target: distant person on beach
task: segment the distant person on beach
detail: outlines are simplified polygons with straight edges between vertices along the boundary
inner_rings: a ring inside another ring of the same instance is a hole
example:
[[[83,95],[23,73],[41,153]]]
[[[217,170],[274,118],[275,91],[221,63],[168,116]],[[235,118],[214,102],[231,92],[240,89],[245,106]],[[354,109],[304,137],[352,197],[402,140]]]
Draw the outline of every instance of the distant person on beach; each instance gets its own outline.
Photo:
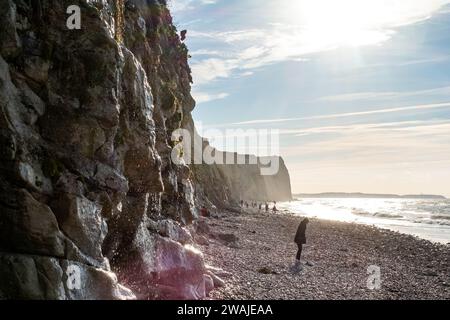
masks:
[[[272,211],[275,212],[273,213],[278,212],[278,210],[276,206],[276,205],[275,203]]]
[[[309,222],[309,218],[305,218],[300,224],[297,230],[294,240],[298,247],[298,249],[296,257],[296,261],[294,267],[295,270],[300,271],[301,269],[301,265],[300,261],[302,252],[303,245],[306,244],[306,229]]]
[[[259,206],[259,212],[263,211],[262,210],[262,203],[260,203]]]
[[[243,208],[244,206],[244,202],[242,199],[240,202],[241,207]]]
[[[265,209],[266,214],[269,210],[269,205],[266,201],[265,208]]]

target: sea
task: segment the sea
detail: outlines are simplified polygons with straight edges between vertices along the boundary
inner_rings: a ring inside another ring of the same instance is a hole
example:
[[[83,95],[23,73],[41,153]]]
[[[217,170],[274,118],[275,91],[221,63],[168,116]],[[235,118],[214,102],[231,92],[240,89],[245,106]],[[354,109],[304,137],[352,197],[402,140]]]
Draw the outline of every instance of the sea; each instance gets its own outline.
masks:
[[[416,236],[430,241],[445,244],[450,244],[450,199],[402,199],[356,198],[299,198],[294,201],[279,204],[279,209],[293,213],[300,216],[345,222],[349,222],[374,226]]]

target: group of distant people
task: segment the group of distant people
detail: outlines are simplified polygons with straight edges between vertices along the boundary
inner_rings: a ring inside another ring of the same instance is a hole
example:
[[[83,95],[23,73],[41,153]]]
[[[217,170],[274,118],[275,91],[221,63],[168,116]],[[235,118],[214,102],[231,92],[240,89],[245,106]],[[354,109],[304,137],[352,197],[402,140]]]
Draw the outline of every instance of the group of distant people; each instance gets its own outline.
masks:
[[[247,201],[242,200],[241,199],[240,204],[241,208],[243,208],[250,209],[248,208],[258,209],[259,212],[262,212],[263,210],[267,213],[271,210],[273,211],[271,212],[277,212],[279,211],[276,206],[276,201],[272,201],[273,205],[272,209],[270,209],[270,206],[268,202]]]

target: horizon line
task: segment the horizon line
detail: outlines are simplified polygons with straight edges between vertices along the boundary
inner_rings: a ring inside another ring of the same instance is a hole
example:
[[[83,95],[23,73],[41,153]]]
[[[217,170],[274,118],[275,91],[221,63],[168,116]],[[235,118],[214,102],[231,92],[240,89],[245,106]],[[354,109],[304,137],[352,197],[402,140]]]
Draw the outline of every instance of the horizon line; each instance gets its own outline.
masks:
[[[293,197],[294,196],[299,195],[321,195],[332,194],[353,195],[371,195],[384,196],[382,195],[393,196],[403,197],[414,196],[423,196],[442,197],[446,199],[446,200],[450,199],[448,195],[429,193],[390,193],[368,192],[345,192],[329,191],[327,192],[292,192]]]

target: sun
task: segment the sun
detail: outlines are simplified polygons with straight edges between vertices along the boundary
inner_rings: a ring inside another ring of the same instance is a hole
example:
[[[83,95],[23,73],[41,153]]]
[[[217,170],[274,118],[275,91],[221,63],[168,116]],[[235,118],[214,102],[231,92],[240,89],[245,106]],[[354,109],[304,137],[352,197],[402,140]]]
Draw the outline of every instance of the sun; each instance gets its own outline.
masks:
[[[358,46],[376,44],[385,41],[390,38],[391,32],[384,27],[391,14],[393,9],[386,1],[342,0],[299,0],[287,5],[290,13],[289,23],[294,23],[298,25],[303,38],[311,45],[315,47],[320,46],[334,47],[339,46]]]

